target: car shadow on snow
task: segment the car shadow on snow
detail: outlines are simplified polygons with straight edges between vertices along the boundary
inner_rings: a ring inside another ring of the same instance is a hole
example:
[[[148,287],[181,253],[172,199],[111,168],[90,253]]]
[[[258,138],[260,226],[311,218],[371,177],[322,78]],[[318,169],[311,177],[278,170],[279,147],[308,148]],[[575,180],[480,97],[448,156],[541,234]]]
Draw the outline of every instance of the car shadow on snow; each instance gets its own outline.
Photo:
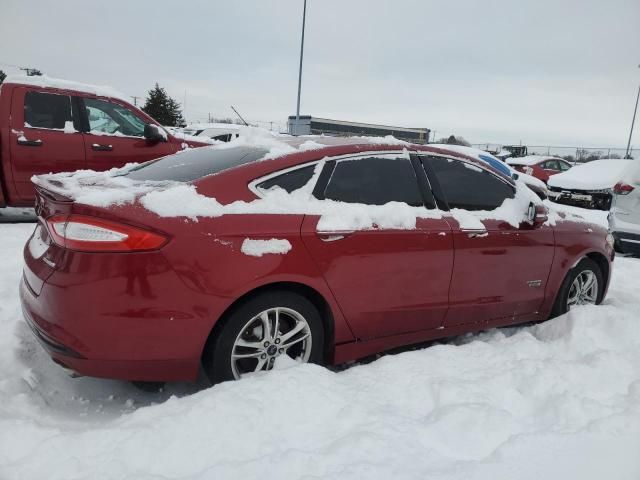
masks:
[[[210,383],[201,372],[197,382],[181,382],[169,383],[159,390],[154,392],[142,391],[130,382],[88,377],[71,378],[59,366],[55,364],[39,344],[28,327],[24,322],[19,322],[15,332],[17,338],[16,355],[25,368],[21,373],[20,379],[22,384],[19,388],[22,392],[27,393],[33,402],[40,405],[54,415],[58,414],[66,418],[71,415],[80,420],[91,420],[116,418],[126,413],[132,412],[141,407],[162,403],[173,397],[187,396],[209,387]]]

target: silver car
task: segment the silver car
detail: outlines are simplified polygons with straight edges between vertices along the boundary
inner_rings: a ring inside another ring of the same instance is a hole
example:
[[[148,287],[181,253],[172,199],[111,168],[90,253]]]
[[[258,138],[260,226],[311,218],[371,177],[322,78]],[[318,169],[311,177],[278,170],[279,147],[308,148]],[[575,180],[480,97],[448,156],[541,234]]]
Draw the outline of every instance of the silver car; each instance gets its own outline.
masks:
[[[617,183],[613,190],[613,201],[609,217],[609,226],[615,240],[615,247],[617,252],[640,255],[640,160],[635,160],[625,172],[623,180]]]

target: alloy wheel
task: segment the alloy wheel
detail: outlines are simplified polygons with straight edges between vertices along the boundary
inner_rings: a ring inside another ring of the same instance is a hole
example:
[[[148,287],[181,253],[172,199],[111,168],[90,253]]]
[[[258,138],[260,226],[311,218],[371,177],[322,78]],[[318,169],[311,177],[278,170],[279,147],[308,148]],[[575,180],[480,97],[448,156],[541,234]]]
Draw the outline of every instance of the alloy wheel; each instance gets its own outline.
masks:
[[[284,307],[273,307],[265,310],[248,320],[236,338],[231,353],[231,367],[234,378],[238,379],[247,374],[265,370],[271,370],[279,356],[285,355],[301,363],[308,362],[311,354],[312,344],[312,338],[310,326],[304,316],[292,309]]]
[[[567,308],[577,305],[591,305],[596,304],[598,293],[598,280],[596,274],[590,270],[584,270],[578,274],[571,285],[567,299]]]

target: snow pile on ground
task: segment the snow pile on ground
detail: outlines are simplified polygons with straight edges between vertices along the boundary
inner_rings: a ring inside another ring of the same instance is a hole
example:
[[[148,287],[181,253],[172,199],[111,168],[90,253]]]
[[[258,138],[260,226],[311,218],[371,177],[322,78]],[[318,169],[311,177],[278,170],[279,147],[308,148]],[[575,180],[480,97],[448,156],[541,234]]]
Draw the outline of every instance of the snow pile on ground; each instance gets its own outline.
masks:
[[[564,172],[551,176],[548,181],[548,186],[569,189],[591,190],[608,189],[613,188],[615,184],[623,179],[630,168],[634,163],[630,160],[608,159],[596,160],[580,165],[575,166]]]
[[[21,249],[33,225],[2,225],[0,296],[0,478],[11,479],[253,479],[273,478],[494,480],[567,480],[637,480],[640,476],[640,306],[637,284],[640,273],[640,259],[617,258],[609,296],[601,307],[580,307],[564,316],[542,325],[494,330],[422,349],[391,355],[338,372],[311,365],[300,365],[205,389],[205,383],[171,385],[162,393],[142,394],[124,382],[85,378],[70,379],[48,359],[22,321],[16,292],[21,273]]]
[[[290,251],[292,247],[290,242],[285,239],[277,239],[273,238],[268,240],[252,239],[247,238],[243,242],[241,248],[241,252],[249,256],[261,257],[267,254],[285,254]]]

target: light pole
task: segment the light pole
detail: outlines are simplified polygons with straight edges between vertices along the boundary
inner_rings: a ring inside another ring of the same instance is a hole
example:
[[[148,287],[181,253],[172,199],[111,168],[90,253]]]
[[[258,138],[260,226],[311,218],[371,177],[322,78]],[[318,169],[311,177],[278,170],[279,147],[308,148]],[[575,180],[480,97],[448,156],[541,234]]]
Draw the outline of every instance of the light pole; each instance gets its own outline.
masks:
[[[639,84],[638,91],[638,92],[635,105],[634,112],[631,125],[626,151],[625,158],[630,158],[630,148],[633,130],[637,112],[638,107],[638,103],[640,99],[640,86]],[[638,67],[640,68],[640,64]]]
[[[301,42],[300,52],[299,71],[298,85],[297,98],[296,121],[295,126],[295,131],[290,132],[295,135],[298,133],[300,117],[300,107],[301,89],[302,67],[303,63],[304,43],[305,28],[306,18],[306,10],[307,0],[304,0],[302,29]]]

